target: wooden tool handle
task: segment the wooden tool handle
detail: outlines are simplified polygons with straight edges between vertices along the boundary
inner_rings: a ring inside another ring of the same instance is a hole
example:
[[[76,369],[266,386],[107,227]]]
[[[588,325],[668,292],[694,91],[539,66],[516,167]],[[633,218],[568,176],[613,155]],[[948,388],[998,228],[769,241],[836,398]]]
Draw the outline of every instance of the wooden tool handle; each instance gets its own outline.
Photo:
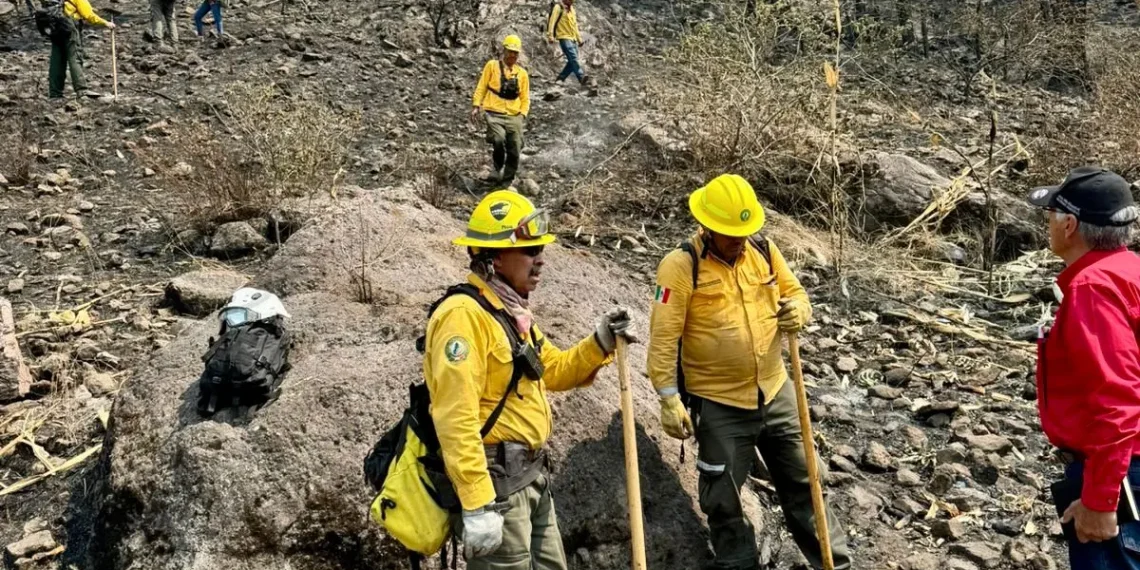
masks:
[[[810,485],[816,530],[820,545],[824,570],[834,570],[834,565],[830,542],[830,537],[818,466],[811,422],[799,351],[798,334],[789,332],[788,336],[794,383],[797,397],[799,418]]]
[[[621,396],[627,493],[629,508],[631,539],[631,553],[632,557],[631,568],[635,570],[647,570],[644,535],[636,436],[636,424],[628,358],[628,345],[625,337],[617,336],[616,357],[618,366]]]

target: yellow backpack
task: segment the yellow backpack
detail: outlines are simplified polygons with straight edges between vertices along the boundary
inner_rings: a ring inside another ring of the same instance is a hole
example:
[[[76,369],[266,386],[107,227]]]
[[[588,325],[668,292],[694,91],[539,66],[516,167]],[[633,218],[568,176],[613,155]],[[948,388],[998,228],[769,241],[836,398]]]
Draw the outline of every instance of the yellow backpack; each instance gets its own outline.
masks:
[[[377,494],[370,505],[370,518],[411,552],[412,568],[418,568],[420,559],[442,551],[443,568],[447,565],[447,550],[443,548],[451,533],[450,520],[452,515],[460,513],[462,508],[453,486],[446,475],[439,442],[430,413],[430,395],[426,384],[412,384],[409,389],[409,405],[397,423],[382,435],[364,461],[365,479]],[[429,308],[429,315],[449,296],[459,294],[471,295],[505,327],[513,352],[524,342],[503,310],[496,310],[470,283],[452,287]],[[500,417],[509,395],[516,390],[527,367],[515,364],[508,388],[480,430],[480,437],[485,438]],[[417,338],[417,351],[425,351],[424,337]]]

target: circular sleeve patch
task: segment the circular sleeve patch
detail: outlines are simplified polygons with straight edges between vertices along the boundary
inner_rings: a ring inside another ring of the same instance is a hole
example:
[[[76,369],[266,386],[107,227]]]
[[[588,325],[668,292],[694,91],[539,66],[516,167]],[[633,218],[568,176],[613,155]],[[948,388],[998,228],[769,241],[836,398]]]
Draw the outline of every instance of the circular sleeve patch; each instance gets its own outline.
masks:
[[[445,354],[448,361],[452,363],[457,363],[465,361],[468,357],[470,352],[470,344],[463,336],[453,336],[447,340],[444,346]]]

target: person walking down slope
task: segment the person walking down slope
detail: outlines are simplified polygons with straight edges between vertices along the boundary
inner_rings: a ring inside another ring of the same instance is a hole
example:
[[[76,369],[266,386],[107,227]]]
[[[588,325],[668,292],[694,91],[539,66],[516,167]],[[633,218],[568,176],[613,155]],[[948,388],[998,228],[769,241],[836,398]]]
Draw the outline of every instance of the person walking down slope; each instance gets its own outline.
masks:
[[[558,42],[567,62],[563,69],[557,77],[556,81],[560,83],[572,74],[579,80],[580,84],[594,86],[594,81],[581,70],[578,50],[583,43],[577,21],[577,13],[573,6],[575,0],[557,0],[552,6],[548,22],[546,36],[549,43]]]
[[[524,141],[525,121],[530,109],[530,85],[528,72],[517,63],[522,47],[521,39],[515,35],[509,35],[504,39],[502,57],[488,61],[484,66],[473,96],[472,120],[477,120],[480,114],[484,115],[486,123],[486,140],[493,145],[492,155],[497,181],[502,186],[510,186],[515,178]]]
[[[625,308],[615,307],[600,316],[592,334],[563,351],[540,332],[528,303],[541,280],[545,246],[556,240],[549,232],[547,214],[518,193],[501,189],[487,195],[472,212],[464,235],[452,241],[468,250],[471,272],[465,284],[454,286],[434,305],[425,335],[424,376],[432,399],[430,412],[438,437],[445,469],[463,507],[455,522],[456,535],[462,537],[468,570],[566,570],[567,562],[556,518],[549,471],[550,461],[544,446],[553,428],[553,417],[546,393],[590,386],[601,367],[612,361],[618,337],[626,337],[630,319]]]
[[[754,570],[759,568],[755,531],[743,511],[739,492],[754,463],[757,449],[768,467],[791,534],[809,562],[816,568],[822,568],[821,547],[815,532],[813,506],[795,393],[782,360],[782,333],[801,331],[813,313],[808,297],[776,245],[759,233],[766,217],[750,184],[740,176],[724,173],[690,195],[690,212],[700,225],[695,235],[661,260],[656,277],[656,295],[651,310],[647,370],[660,399],[662,428],[669,436],[684,440],[695,434],[698,446],[699,506],[707,517],[715,559],[708,569]],[[827,513],[835,569],[851,568],[844,530],[829,507]]]
[[[208,13],[212,14],[214,23],[215,31],[218,38],[224,38],[222,18],[222,5],[221,0],[204,0],[197,10],[194,15],[194,22],[197,36],[204,39],[204,18]]]
[[[1140,348],[1136,345],[1140,324],[1140,258],[1128,249],[1140,211],[1134,202],[1129,182],[1113,172],[1089,165],[1072,170],[1060,185],[1033,189],[1028,198],[1030,204],[1045,210],[1050,250],[1064,261],[1065,268],[1056,279],[1061,301],[1051,329],[1038,334],[1037,391],[1041,427],[1064,466],[1064,477],[1050,488],[1068,547],[1071,570],[1140,570],[1140,507],[1136,504],[1140,497]]]
[[[168,40],[173,44],[177,44],[179,40],[177,24],[174,15],[176,0],[150,0],[150,8],[151,16],[149,29],[144,34],[144,39],[159,44],[161,50]]]
[[[105,20],[96,14],[88,0],[58,0],[63,3],[59,8],[61,26],[53,28],[50,40],[52,46],[49,67],[49,97],[54,99],[63,97],[67,76],[70,72],[73,89],[81,96],[87,92],[87,86],[82,67],[84,57],[82,40],[83,22],[111,29],[115,28],[115,24]]]

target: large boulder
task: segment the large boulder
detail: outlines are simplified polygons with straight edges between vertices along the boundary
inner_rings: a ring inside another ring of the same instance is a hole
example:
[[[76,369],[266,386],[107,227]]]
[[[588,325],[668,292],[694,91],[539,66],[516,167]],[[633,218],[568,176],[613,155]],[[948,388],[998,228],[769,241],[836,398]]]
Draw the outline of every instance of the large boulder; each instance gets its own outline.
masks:
[[[418,201],[409,189],[366,193],[328,209],[286,243],[256,284],[283,295],[297,340],[281,398],[247,420],[203,421],[195,415],[199,356],[215,326],[211,321],[186,321],[181,332],[122,387],[113,415],[89,504],[77,509],[91,519],[70,537],[68,552],[76,566],[118,570],[162,568],[168,570],[289,568],[295,570],[406,568],[406,558],[366,516],[371,495],[362,478],[362,459],[379,435],[398,418],[405,405],[408,385],[420,380],[421,360],[413,341],[424,328],[426,305],[465,276],[466,255],[447,241],[463,229],[459,221]],[[629,538],[617,375],[610,365],[590,388],[550,395],[556,429],[549,446],[555,461],[554,488],[563,540],[573,568],[608,569],[629,568]],[[696,472],[692,461],[679,465],[679,444],[660,433],[655,394],[643,373],[644,345],[632,346],[641,484],[651,568],[697,568],[706,556],[704,522],[696,507]],[[564,348],[591,332],[594,318],[615,302],[632,308],[635,332],[646,337],[648,290],[589,253],[549,246],[543,286],[535,296],[537,320],[553,343]],[[373,304],[358,303],[344,261],[360,257],[360,249],[381,259],[366,275],[375,295]],[[765,523],[756,497],[747,489],[749,509],[761,530]]]
[[[210,249],[211,255],[223,259],[232,259],[241,257],[268,245],[268,241],[247,222],[230,222],[220,226],[212,238]]]
[[[212,270],[197,270],[175,277],[165,287],[165,301],[181,312],[196,316],[206,316],[226,305],[232,297],[234,291],[249,282],[249,277],[233,271],[216,269]]]

